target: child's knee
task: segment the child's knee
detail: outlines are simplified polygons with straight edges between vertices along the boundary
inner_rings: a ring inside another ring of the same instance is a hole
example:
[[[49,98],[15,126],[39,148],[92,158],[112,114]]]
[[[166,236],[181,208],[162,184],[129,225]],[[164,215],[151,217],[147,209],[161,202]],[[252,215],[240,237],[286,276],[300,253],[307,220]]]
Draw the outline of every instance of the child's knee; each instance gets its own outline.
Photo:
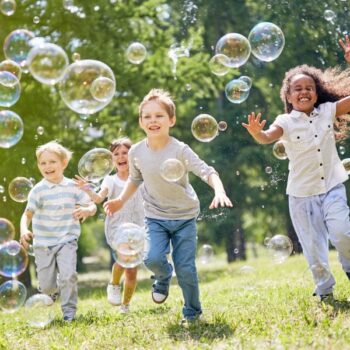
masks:
[[[61,274],[60,273],[59,280],[61,286],[63,285],[77,283],[77,272],[75,271],[70,271],[72,272],[68,272]]]

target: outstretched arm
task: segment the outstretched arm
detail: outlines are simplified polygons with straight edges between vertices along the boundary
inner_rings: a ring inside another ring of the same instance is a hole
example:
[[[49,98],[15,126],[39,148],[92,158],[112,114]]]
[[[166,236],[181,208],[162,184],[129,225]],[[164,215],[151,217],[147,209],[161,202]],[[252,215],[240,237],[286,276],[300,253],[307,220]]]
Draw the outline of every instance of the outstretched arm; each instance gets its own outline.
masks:
[[[350,96],[348,96],[338,101],[336,105],[336,117],[346,114],[350,113]],[[343,48],[344,52],[344,57],[346,61],[350,64],[350,40],[348,35],[346,35],[345,38],[345,43],[341,38],[339,41],[340,46]]]
[[[115,199],[111,200],[108,201],[103,204],[104,209],[107,215],[111,216],[114,213],[122,208],[125,203],[136,191],[138,187],[138,186],[129,179],[128,178],[127,182],[124,187],[121,194]]]
[[[260,123],[261,113],[257,113],[256,117],[254,112],[248,115],[248,124],[242,123],[242,125],[258,143],[264,144],[268,144],[272,143],[280,138],[283,134],[283,129],[280,127],[275,125],[271,125],[269,129],[265,131],[263,129],[266,123],[266,120],[262,120]]]
[[[108,194],[108,189],[106,188],[101,189],[98,193],[94,191],[89,187],[89,183],[81,177],[75,174],[75,178],[73,180],[78,187],[89,195],[89,196],[94,202],[94,203],[98,204],[104,201]]]
[[[225,191],[221,180],[217,173],[213,173],[209,176],[208,181],[209,185],[214,189],[215,193],[215,195],[209,207],[211,209],[216,208],[220,205],[222,207],[231,207],[233,206],[230,199],[227,196]]]

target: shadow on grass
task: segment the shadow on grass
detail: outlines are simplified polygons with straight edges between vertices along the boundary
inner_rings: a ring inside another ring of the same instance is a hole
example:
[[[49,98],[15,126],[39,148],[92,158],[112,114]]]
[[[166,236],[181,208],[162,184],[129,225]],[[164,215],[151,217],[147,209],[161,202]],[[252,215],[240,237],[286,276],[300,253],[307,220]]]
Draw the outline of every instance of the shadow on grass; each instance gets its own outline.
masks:
[[[235,326],[232,324],[230,325],[227,321],[223,320],[216,320],[212,322],[202,321],[197,321],[183,325],[178,323],[174,324],[168,324],[167,330],[169,337],[177,341],[188,341],[189,338],[199,341],[200,340],[204,341],[209,342],[213,341],[217,339],[227,339],[234,335]]]
[[[333,316],[335,316],[339,313],[349,312],[350,310],[350,302],[346,300],[341,300],[333,299],[335,300],[326,301],[321,303],[322,306],[327,312],[330,307],[332,310]]]

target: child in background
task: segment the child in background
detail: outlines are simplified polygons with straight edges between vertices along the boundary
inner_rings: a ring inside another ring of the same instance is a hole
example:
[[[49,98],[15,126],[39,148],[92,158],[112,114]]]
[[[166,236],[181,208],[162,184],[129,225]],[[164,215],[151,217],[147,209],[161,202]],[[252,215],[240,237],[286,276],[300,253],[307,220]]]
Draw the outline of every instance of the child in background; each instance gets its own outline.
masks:
[[[104,205],[107,214],[111,215],[122,208],[141,183],[143,183],[143,195],[146,219],[147,242],[144,263],[154,274],[155,281],[152,290],[152,298],[155,303],[161,304],[167,299],[173,270],[172,265],[167,261],[167,256],[170,252],[170,241],[173,249],[172,254],[176,275],[184,297],[184,305],[183,310],[184,322],[198,319],[202,313],[199,295],[198,277],[195,262],[197,238],[196,219],[199,212],[199,202],[196,194],[189,182],[188,175],[189,170],[200,177],[214,189],[215,195],[210,207],[227,206],[231,207],[232,203],[226,195],[221,181],[215,169],[210,167],[195,154],[189,146],[170,136],[169,131],[175,124],[176,120],[174,103],[169,94],[163,90],[152,89],[139,106],[139,124],[146,134],[146,138],[138,143],[131,147],[129,154],[130,175],[122,192],[116,199],[108,201]],[[161,176],[160,169],[162,163],[169,159],[177,159],[182,163],[186,171],[182,177],[176,182],[168,182]]]
[[[268,130],[263,130],[266,120],[260,122],[261,114],[256,115],[252,112],[248,117],[248,124],[242,124],[257,142],[264,144],[268,144],[280,139],[284,142],[286,152],[289,159],[289,172],[287,190],[289,197],[289,211],[296,232],[313,275],[316,286],[315,295],[319,295],[322,300],[332,299],[335,280],[329,270],[328,257],[328,238],[337,250],[342,267],[350,280],[350,232],[349,209],[347,205],[346,191],[343,182],[347,180],[348,176],[338,156],[335,140],[335,136],[345,137],[347,129],[347,118],[346,114],[350,113],[350,70],[329,69],[324,71],[303,64],[290,70],[286,73],[281,90],[281,98],[285,105],[285,114],[278,116]],[[350,64],[350,41],[347,35],[345,42],[339,41],[345,53],[345,60]],[[338,130],[338,135],[334,128],[334,123]]]
[[[28,250],[28,242],[32,239],[40,291],[53,297],[54,301],[60,293],[61,307],[65,321],[71,321],[75,318],[78,296],[76,263],[77,265],[77,241],[80,235],[80,219],[84,219],[95,214],[96,206],[86,193],[76,187],[71,179],[66,178],[63,174],[73,154],[57,142],[52,141],[37,148],[36,153],[38,167],[43,179],[33,187],[28,196],[28,202],[24,213],[21,218],[21,244]],[[28,229],[32,221],[32,232]]]
[[[94,202],[98,204],[104,201],[107,196],[109,200],[118,197],[122,190],[128,178],[129,174],[128,152],[132,144],[129,138],[122,138],[112,141],[109,148],[113,155],[113,159],[116,170],[116,174],[105,177],[101,185],[101,190],[97,193],[88,188],[86,181],[77,175],[75,180],[76,184],[87,193]],[[135,290],[137,281],[137,267],[131,268],[124,268],[115,262],[112,268],[112,274],[110,282],[107,287],[107,300],[113,305],[121,305],[120,312],[127,313],[130,309],[129,305]],[[124,208],[111,216],[107,216],[105,222],[105,234],[108,245],[112,247],[113,238],[119,226],[124,223],[133,223],[144,227],[144,213],[142,196],[140,191],[137,191]],[[120,281],[125,270],[125,279],[123,289],[123,298],[121,301],[121,292]]]

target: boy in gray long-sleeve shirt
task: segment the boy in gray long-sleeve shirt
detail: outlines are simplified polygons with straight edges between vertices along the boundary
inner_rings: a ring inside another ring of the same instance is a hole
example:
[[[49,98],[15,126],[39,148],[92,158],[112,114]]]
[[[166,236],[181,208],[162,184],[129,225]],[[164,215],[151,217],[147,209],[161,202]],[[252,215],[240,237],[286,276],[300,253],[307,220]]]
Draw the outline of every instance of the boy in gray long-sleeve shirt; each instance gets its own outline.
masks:
[[[215,169],[209,166],[194,153],[189,146],[170,136],[169,131],[176,121],[174,102],[166,91],[153,89],[145,97],[139,107],[139,124],[148,137],[130,148],[129,157],[130,175],[128,181],[119,197],[104,204],[104,208],[109,215],[120,209],[123,205],[132,195],[140,184],[144,183],[143,196],[145,208],[148,248],[145,255],[145,264],[154,274],[155,281],[152,290],[152,300],[159,304],[164,302],[168,296],[170,280],[172,275],[172,266],[167,260],[167,255],[170,251],[170,241],[173,249],[172,256],[177,277],[184,296],[183,316],[186,321],[196,320],[202,312],[199,296],[198,279],[195,263],[197,230],[195,221],[199,211],[199,202],[196,194],[188,180],[189,171],[200,177],[214,189],[215,195],[209,208],[216,208],[220,206],[232,207],[232,203],[226,195],[221,181]],[[180,161],[184,168],[184,174],[176,181],[171,181],[162,177],[161,167],[168,159]]]

